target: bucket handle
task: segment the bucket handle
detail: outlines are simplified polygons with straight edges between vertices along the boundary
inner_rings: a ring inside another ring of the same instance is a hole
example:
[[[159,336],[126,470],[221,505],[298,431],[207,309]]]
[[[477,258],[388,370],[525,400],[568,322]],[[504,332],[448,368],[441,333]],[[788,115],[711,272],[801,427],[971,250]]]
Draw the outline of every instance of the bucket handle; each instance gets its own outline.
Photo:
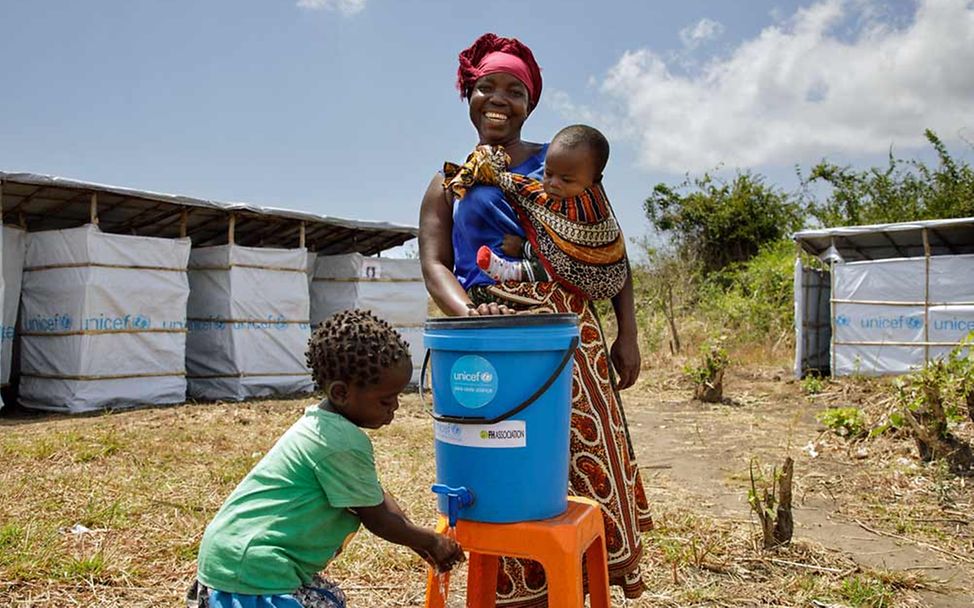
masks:
[[[425,381],[432,351],[427,349],[421,370],[419,385],[420,398],[428,414],[437,422],[472,425],[492,425],[505,420],[524,410],[539,398],[554,383],[571,359],[579,343],[579,336],[574,336],[563,357],[553,373],[532,395],[515,407],[506,412],[492,418],[443,415],[436,415],[425,402]]]

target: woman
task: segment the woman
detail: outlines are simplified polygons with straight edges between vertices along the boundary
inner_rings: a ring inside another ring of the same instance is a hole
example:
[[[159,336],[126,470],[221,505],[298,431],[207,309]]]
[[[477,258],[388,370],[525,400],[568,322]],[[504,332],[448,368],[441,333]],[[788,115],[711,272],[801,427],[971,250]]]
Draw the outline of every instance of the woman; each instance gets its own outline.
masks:
[[[553,282],[496,284],[476,266],[476,251],[484,243],[499,252],[505,233],[525,237],[514,212],[497,187],[477,185],[457,204],[443,191],[443,176],[437,173],[432,180],[423,199],[420,217],[420,256],[427,289],[441,310],[452,316],[507,314],[525,310],[536,312],[573,312],[579,315],[581,339],[574,361],[570,483],[571,491],[601,502],[606,525],[610,581],[622,587],[627,597],[638,597],[645,588],[638,572],[642,549],[639,532],[650,528],[652,524],[639,472],[635,463],[617,390],[631,386],[638,377],[640,366],[631,278],[612,301],[618,327],[618,337],[608,354],[603,335],[593,304]],[[521,140],[521,127],[538,103],[542,87],[541,72],[530,50],[517,40],[485,34],[459,55],[458,88],[469,104],[470,119],[478,134],[478,144],[502,145],[511,158],[511,171],[539,179],[547,146]],[[506,559],[498,576],[498,606],[546,606],[543,569],[534,562]],[[619,378],[613,382],[609,359]]]

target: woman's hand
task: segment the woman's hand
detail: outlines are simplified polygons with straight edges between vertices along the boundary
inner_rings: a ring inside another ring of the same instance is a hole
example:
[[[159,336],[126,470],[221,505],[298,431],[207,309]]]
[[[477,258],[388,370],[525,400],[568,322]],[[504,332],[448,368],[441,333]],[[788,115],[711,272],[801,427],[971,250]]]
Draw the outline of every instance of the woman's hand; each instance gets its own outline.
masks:
[[[641,368],[641,357],[638,347],[638,342],[635,334],[623,333],[614,342],[610,350],[610,358],[618,376],[617,389],[622,390],[632,386],[638,378]]]
[[[515,310],[503,304],[499,304],[495,302],[490,302],[486,303],[483,303],[478,306],[471,303],[467,304],[468,309],[467,316],[503,315],[511,315],[516,314]]]

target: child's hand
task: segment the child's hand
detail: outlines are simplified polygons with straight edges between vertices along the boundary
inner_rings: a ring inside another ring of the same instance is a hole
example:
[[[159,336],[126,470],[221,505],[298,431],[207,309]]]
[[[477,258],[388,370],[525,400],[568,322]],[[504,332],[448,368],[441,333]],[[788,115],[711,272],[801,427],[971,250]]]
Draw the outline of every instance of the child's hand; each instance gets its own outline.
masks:
[[[524,241],[525,240],[518,236],[509,234],[504,234],[501,250],[504,254],[512,258],[518,258],[522,257],[522,249]]]
[[[439,534],[432,534],[433,538],[427,551],[425,557],[429,563],[435,567],[438,571],[443,572],[449,571],[456,565],[465,561],[465,556],[461,547],[455,540],[446,536]]]

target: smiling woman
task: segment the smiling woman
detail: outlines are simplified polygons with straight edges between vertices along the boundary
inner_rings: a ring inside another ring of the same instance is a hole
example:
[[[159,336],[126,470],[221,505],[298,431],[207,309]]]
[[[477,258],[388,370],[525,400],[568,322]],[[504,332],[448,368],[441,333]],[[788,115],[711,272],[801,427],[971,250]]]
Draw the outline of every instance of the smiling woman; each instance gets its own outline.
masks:
[[[505,235],[526,236],[513,209],[497,186],[476,185],[468,189],[462,199],[456,202],[443,188],[443,174],[435,174],[423,199],[420,217],[420,254],[426,287],[442,311],[451,316],[463,316],[525,312],[569,312],[579,316],[580,342],[574,357],[569,479],[571,493],[596,499],[603,507],[611,582],[622,587],[626,597],[638,597],[645,590],[638,567],[643,550],[639,532],[651,527],[652,522],[617,390],[633,385],[640,371],[631,279],[613,300],[619,335],[610,352],[592,302],[552,281],[498,284],[477,266],[477,250],[484,245],[500,256]],[[522,141],[521,128],[537,105],[542,89],[541,73],[530,49],[517,40],[485,34],[459,55],[458,88],[468,102],[470,119],[478,135],[478,144],[501,145],[510,157],[509,172],[540,180],[549,145]],[[534,562],[506,558],[498,575],[498,606],[532,607],[548,605],[544,570]]]

